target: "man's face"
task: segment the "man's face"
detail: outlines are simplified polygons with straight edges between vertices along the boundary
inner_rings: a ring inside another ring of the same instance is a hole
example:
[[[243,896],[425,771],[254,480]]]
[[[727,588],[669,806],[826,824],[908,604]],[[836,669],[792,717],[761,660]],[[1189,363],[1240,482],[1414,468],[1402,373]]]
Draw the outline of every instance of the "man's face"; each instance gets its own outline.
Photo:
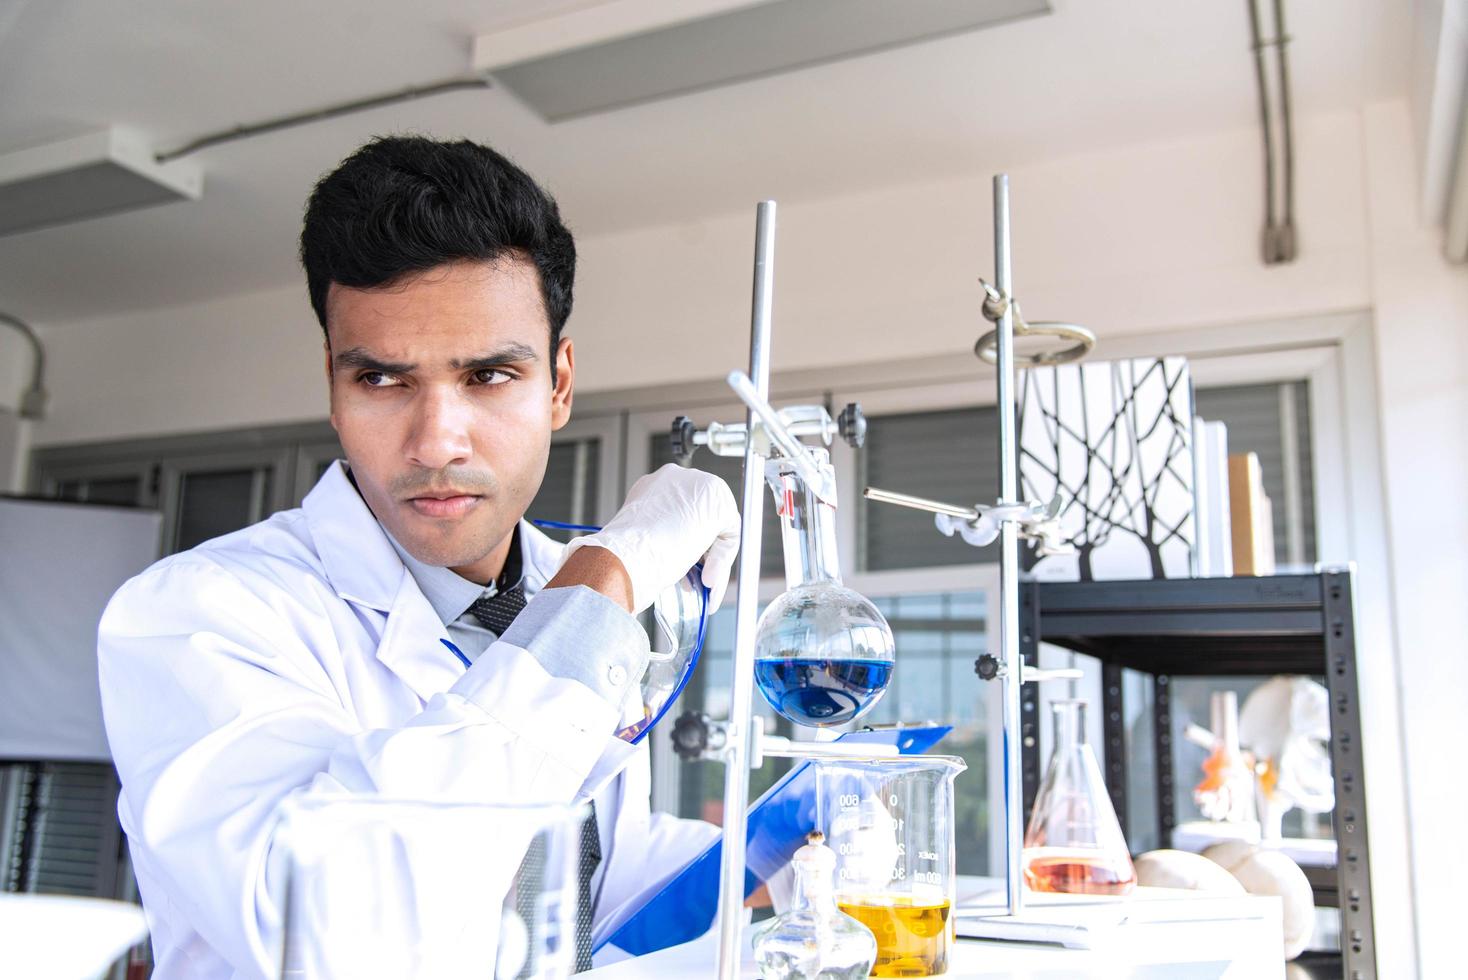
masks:
[[[449,567],[470,579],[486,583],[501,570],[514,527],[537,493],[545,472],[551,433],[569,420],[574,367],[571,341],[562,339],[557,350],[557,381],[552,386],[548,326],[536,268],[524,259],[508,257],[495,262],[459,262],[442,265],[389,288],[357,289],[331,285],[326,301],[331,416],[360,492],[376,517],[411,554],[427,564]]]

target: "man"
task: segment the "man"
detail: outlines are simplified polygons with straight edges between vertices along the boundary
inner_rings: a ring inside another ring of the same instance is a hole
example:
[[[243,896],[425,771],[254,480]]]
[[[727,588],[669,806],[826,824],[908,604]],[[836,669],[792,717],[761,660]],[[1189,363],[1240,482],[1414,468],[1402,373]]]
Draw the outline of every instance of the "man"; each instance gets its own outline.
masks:
[[[617,909],[659,884],[711,839],[712,827],[648,812],[648,751],[614,735],[642,715],[638,684],[648,657],[647,637],[633,617],[700,560],[716,606],[737,550],[738,519],[728,487],[706,474],[669,466],[639,481],[606,529],[563,549],[522,519],[543,479],[551,437],[570,417],[575,370],[573,341],[560,335],[571,309],[576,250],[554,202],[523,172],[486,146],[390,137],[369,143],[317,184],[306,209],[300,248],[312,304],[324,331],[332,420],[344,450],[301,507],[164,560],[123,586],[101,620],[99,658],[105,721],[123,789],[118,806],[151,929],[158,978],[273,976],[281,917],[279,822],[283,804],[315,794],[344,793],[509,803],[594,801],[595,824],[584,842],[583,901],[594,902],[599,940]],[[521,857],[511,854],[502,870],[506,887]],[[494,828],[465,847],[494,845]],[[580,966],[591,934],[582,926]]]

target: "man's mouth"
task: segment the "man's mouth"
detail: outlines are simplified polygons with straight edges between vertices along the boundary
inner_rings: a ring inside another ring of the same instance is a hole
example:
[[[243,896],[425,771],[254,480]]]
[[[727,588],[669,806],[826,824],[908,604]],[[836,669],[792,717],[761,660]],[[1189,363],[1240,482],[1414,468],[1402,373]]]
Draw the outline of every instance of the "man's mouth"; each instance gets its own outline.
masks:
[[[452,518],[462,516],[478,505],[483,498],[479,495],[465,493],[455,490],[442,490],[417,495],[407,499],[406,503],[422,516],[433,518]]]

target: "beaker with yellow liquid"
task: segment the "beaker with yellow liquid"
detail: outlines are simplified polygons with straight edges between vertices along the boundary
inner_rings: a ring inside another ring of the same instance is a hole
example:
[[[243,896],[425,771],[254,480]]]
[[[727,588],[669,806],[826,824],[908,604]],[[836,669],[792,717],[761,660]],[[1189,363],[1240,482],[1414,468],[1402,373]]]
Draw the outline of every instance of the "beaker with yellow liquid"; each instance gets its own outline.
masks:
[[[837,857],[836,888],[838,907],[870,929],[877,941],[877,956],[870,975],[877,978],[938,976],[946,972],[954,936],[952,909],[955,897],[954,810],[953,779],[967,767],[961,759],[945,756],[914,756],[850,760],[823,760],[816,764],[817,819]]]

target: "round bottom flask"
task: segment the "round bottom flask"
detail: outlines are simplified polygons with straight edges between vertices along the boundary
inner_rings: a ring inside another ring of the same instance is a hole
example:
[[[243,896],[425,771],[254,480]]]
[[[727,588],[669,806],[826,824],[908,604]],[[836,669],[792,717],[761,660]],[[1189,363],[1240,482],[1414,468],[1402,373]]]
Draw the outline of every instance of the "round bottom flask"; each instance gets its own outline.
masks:
[[[836,726],[852,721],[871,711],[886,690],[894,670],[894,647],[891,631],[878,609],[861,595],[831,580],[804,583],[782,593],[761,615],[756,632],[756,680],[761,693],[776,711],[798,724],[810,726]]]
[[[816,830],[807,836],[807,842],[792,858],[795,882],[791,908],[772,920],[753,936],[756,963],[764,980],[866,980],[878,953],[873,932],[837,907],[832,887],[837,855],[824,844],[824,836]]]
[[[833,726],[851,722],[873,709],[893,677],[895,646],[890,627],[873,603],[841,582],[836,544],[834,503],[822,498],[791,470],[787,460],[770,460],[767,473],[781,521],[787,588],[760,616],[755,637],[756,682],[763,696],[776,711],[798,725]],[[829,458],[822,449],[810,452],[824,474],[830,472]]]

